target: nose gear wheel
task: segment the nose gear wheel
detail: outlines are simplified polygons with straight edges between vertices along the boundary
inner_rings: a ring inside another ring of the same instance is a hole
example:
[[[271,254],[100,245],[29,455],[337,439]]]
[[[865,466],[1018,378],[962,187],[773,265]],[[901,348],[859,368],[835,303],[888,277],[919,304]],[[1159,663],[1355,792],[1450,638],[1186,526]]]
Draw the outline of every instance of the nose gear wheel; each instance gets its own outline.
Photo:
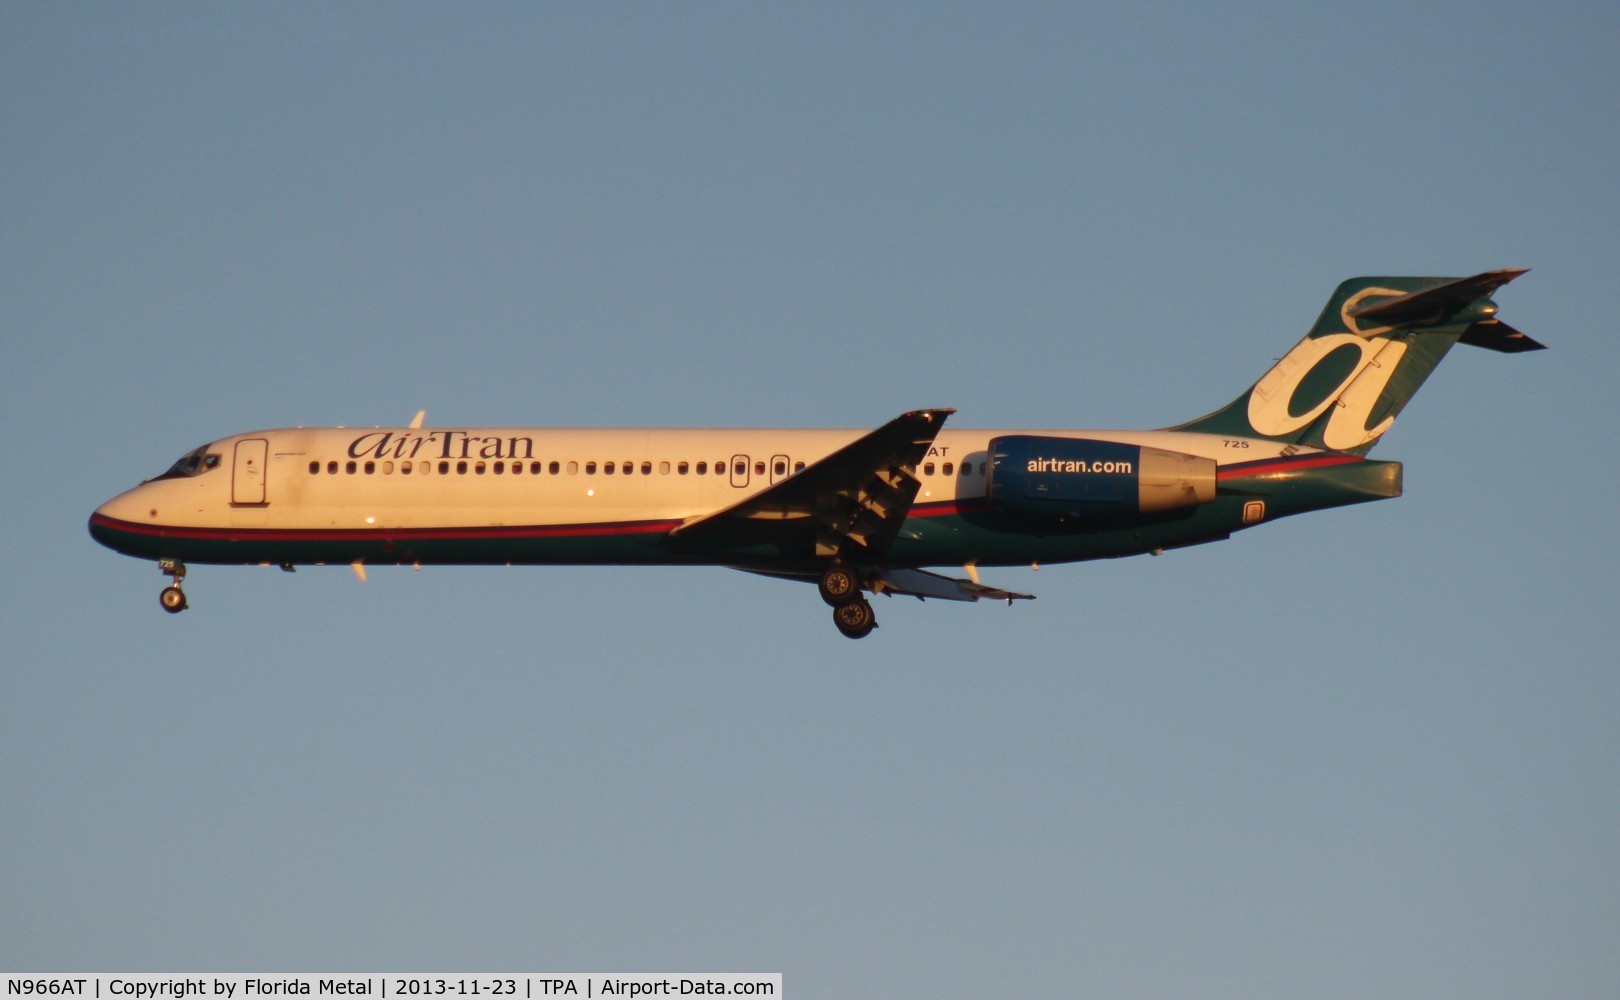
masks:
[[[172,614],[176,614],[188,608],[189,604],[182,588],[182,583],[186,574],[186,568],[183,562],[176,560],[159,560],[159,567],[161,571],[171,576],[173,582],[160,593],[160,604],[164,610]]]

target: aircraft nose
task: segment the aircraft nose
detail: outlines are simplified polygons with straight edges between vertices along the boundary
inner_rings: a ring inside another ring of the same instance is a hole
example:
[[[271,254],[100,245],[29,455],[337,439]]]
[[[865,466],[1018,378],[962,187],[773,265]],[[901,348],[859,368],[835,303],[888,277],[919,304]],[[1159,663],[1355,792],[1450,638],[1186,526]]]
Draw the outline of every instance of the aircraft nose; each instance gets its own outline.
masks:
[[[109,548],[116,548],[111,523],[115,518],[111,513],[112,503],[110,501],[97,507],[90,516],[88,522],[88,531],[92,538],[97,542]]]
[[[91,537],[107,547],[123,551],[121,540],[128,536],[128,527],[149,519],[149,505],[144,503],[145,498],[137,496],[138,488],[115,496],[97,507],[90,516],[88,526]]]
[[[139,511],[140,499],[133,496],[136,491],[132,490],[120,494],[104,502],[95,509],[91,519],[131,521],[137,520]]]

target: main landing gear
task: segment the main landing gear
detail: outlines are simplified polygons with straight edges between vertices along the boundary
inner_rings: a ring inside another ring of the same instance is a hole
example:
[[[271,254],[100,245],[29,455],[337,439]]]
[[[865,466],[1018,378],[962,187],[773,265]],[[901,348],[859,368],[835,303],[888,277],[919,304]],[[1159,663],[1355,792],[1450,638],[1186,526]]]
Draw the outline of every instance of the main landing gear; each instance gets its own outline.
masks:
[[[874,613],[868,601],[862,597],[857,597],[852,600],[834,607],[833,614],[835,625],[844,636],[853,639],[863,638],[871,633],[877,626]]]
[[[172,614],[181,612],[190,606],[182,588],[182,582],[186,574],[186,566],[179,560],[164,559],[158,561],[159,569],[172,577],[172,583],[160,592],[160,603],[164,610]]]
[[[834,622],[841,634],[852,639],[862,638],[870,634],[877,626],[872,608],[861,592],[860,578],[847,566],[836,564],[824,571],[818,588],[825,603],[832,607]]]

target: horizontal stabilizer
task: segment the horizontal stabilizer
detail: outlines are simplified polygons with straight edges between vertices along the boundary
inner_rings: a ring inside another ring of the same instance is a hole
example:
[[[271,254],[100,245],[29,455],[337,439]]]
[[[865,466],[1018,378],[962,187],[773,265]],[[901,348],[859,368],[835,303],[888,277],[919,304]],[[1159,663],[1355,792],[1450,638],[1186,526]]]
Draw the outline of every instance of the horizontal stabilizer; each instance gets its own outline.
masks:
[[[955,579],[918,569],[892,569],[879,572],[871,582],[874,593],[897,594],[926,598],[972,602],[982,599],[1004,600],[1010,604],[1015,599],[1032,600],[1034,596],[987,586],[965,579]]]
[[[1461,343],[1505,353],[1517,353],[1546,349],[1544,345],[1536,341],[1515,328],[1499,320],[1492,319],[1473,324],[1460,339]]]
[[[1390,298],[1372,298],[1347,310],[1348,315],[1358,320],[1372,320],[1392,326],[1418,327],[1440,325],[1449,320],[1462,309],[1482,299],[1486,299],[1500,287],[1525,273],[1528,269],[1504,269],[1484,273]]]

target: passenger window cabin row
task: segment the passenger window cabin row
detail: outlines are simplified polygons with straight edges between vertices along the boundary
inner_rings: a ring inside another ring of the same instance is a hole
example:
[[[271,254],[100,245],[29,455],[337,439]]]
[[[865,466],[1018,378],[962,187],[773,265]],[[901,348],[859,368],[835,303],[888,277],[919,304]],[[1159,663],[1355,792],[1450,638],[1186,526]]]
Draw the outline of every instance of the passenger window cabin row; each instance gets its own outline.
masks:
[[[750,470],[746,461],[695,462],[644,461],[602,462],[521,461],[445,460],[434,461],[350,460],[342,463],[310,461],[307,468],[310,475],[396,474],[409,475],[468,475],[580,475],[644,475],[670,475],[717,475],[747,476]],[[770,464],[772,476],[781,477],[787,475],[787,461],[779,459]],[[939,468],[940,475],[951,476],[958,472],[953,462],[945,462]],[[753,464],[753,476],[765,476],[768,463],[756,460]],[[960,465],[960,476],[974,476],[974,462]],[[922,466],[924,476],[936,475],[936,464],[930,461]],[[804,470],[806,462],[793,462],[794,474]],[[984,463],[978,463],[978,475],[984,475]]]

